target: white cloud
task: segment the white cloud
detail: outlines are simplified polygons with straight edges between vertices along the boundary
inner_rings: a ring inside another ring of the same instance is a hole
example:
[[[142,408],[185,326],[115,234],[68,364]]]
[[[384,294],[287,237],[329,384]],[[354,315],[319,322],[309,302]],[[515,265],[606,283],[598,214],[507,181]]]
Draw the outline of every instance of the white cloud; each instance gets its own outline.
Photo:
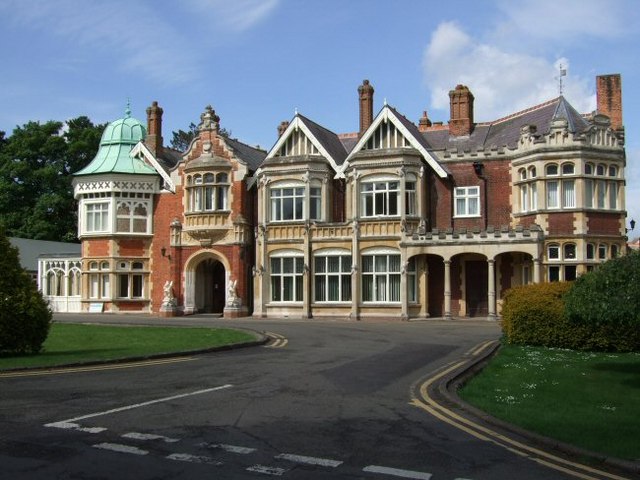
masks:
[[[437,109],[448,110],[449,101],[448,92],[458,84],[467,85],[475,96],[474,108],[477,121],[488,121],[540,103],[558,96],[558,66],[560,62],[568,71],[568,75],[564,79],[565,87],[564,94],[576,109],[583,112],[589,112],[595,108],[595,98],[590,87],[592,81],[572,75],[569,62],[565,57],[551,61],[543,57],[525,53],[511,52],[494,45],[482,42],[469,36],[460,26],[452,22],[446,22],[440,24],[433,33],[424,55],[425,79],[431,93],[431,105]]]
[[[571,41],[581,41],[584,37],[605,38],[613,38],[621,35],[629,30],[628,15],[624,12],[633,11],[637,6],[634,1],[610,1],[604,2],[600,0],[533,0],[514,2],[510,0],[501,0],[498,4],[498,8],[506,18],[498,25],[497,34],[505,34],[507,38],[514,38],[512,33],[517,32],[517,36],[542,41],[560,41],[564,43]]]
[[[226,0],[189,0],[184,4],[199,14],[204,15],[210,21],[216,25],[232,31],[241,32],[246,31],[264,20],[275,10],[279,3],[279,0],[236,0],[232,1]]]

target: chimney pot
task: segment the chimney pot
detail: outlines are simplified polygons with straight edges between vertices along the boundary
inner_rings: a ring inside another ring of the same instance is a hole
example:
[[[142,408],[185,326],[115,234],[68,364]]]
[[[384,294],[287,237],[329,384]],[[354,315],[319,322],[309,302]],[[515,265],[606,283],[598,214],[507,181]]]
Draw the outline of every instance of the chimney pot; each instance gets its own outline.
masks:
[[[474,126],[474,117],[473,110],[474,96],[468,88],[469,87],[459,84],[449,92],[450,100],[450,116],[449,127],[450,135],[455,136],[459,136],[470,135]]]
[[[597,104],[597,113],[608,116],[611,122],[611,127],[615,130],[623,130],[622,111],[622,99],[621,74],[611,74],[609,75],[596,76]]]
[[[432,122],[431,121],[428,117],[427,110],[423,111],[423,116],[420,118],[418,126],[419,131],[422,132],[427,131],[428,128],[432,126]]]
[[[373,122],[373,100],[374,88],[370,84],[369,80],[365,79],[362,84],[358,87],[359,99],[359,133],[361,136],[363,132],[368,129]]]
[[[284,133],[288,127],[290,123],[289,121],[282,121],[278,127],[278,137],[281,137]]]
[[[151,106],[146,109],[147,117],[147,135],[144,142],[154,155],[159,155],[163,147],[162,128],[162,121],[163,109],[159,107],[157,101],[153,101]]]

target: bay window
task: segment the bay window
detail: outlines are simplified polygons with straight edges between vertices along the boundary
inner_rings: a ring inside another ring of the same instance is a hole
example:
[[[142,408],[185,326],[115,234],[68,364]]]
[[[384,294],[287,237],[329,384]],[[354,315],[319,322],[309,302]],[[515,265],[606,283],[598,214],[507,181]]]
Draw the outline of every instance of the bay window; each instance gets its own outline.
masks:
[[[202,174],[189,175],[186,182],[187,200],[187,208],[189,212],[202,212],[225,211],[229,210],[229,175],[226,173],[206,173]]]
[[[363,182],[361,185],[361,209],[363,217],[396,216],[400,215],[400,208],[399,204],[400,198],[400,188],[399,181],[376,181],[372,182]]]

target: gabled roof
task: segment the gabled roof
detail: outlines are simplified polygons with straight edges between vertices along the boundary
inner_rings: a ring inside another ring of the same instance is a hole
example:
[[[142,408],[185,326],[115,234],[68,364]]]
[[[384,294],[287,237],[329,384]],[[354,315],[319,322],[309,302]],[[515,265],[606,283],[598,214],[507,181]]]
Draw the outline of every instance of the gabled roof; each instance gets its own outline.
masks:
[[[153,169],[153,173],[158,174],[162,177],[165,182],[165,184],[172,193],[175,193],[175,186],[169,175],[144,143],[143,141],[139,141],[130,152],[130,158],[145,161],[149,168]]]
[[[348,166],[350,161],[363,147],[378,127],[384,121],[390,121],[404,136],[413,148],[419,151],[422,156],[427,163],[436,173],[440,178],[444,178],[448,176],[447,170],[441,165],[436,157],[431,152],[431,147],[426,139],[421,134],[416,126],[393,108],[385,104],[372,123],[364,133],[348,155],[343,165],[340,173],[342,174]]]
[[[324,157],[331,163],[333,169],[337,171],[347,157],[347,153],[338,135],[323,127],[300,114],[296,114],[294,118],[267,155],[264,160],[273,159],[292,133],[297,129],[301,129],[319,152]]]

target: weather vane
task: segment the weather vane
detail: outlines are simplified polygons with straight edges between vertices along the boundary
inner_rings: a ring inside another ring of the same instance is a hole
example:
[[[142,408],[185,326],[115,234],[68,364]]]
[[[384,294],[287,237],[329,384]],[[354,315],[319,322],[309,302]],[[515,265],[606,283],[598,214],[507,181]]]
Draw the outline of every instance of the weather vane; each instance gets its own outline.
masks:
[[[559,84],[559,95],[562,96],[563,94],[563,77],[567,76],[567,72],[566,67],[565,69],[561,63],[559,66],[559,75],[555,78],[558,80]]]

